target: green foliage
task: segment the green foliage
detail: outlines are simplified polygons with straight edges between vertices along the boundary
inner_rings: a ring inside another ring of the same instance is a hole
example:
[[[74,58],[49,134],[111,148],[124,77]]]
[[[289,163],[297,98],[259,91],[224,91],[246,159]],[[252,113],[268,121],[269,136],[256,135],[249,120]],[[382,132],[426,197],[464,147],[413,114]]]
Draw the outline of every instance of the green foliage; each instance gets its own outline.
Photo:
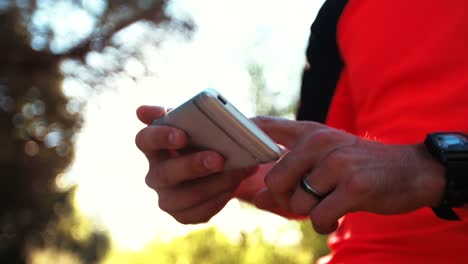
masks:
[[[264,239],[262,233],[258,230],[250,234],[245,233],[239,241],[233,241],[225,236],[215,228],[209,228],[191,233],[183,237],[175,239],[167,243],[155,241],[139,252],[117,251],[112,252],[104,262],[106,264],[117,264],[121,263],[130,264],[143,264],[147,263],[170,264],[190,264],[194,263],[215,264],[255,264],[260,263],[264,264],[283,263],[310,263],[313,254],[308,250],[304,250],[300,245],[294,246],[282,246],[272,244]]]
[[[305,250],[311,250],[313,257],[313,262],[316,262],[319,258],[324,256],[331,252],[327,244],[328,235],[321,235],[316,232],[312,227],[310,221],[300,221],[300,228],[302,235],[301,243],[301,247]]]

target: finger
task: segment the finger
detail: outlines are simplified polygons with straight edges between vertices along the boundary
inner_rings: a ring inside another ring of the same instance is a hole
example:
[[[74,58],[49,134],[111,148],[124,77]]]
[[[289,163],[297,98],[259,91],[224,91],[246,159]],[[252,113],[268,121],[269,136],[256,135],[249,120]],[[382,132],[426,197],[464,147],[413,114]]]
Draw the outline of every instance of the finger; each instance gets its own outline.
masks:
[[[208,222],[208,221],[224,207],[231,198],[231,192],[226,192],[220,194],[205,202],[189,209],[177,212],[170,214],[179,222],[185,224],[195,224]]]
[[[301,202],[300,208],[296,208],[294,209],[290,207],[291,204],[290,199],[299,181],[306,173],[312,169],[315,164],[313,157],[316,153],[310,149],[308,145],[300,143],[291,151],[284,155],[282,159],[268,172],[265,178],[265,183],[269,190],[272,192],[277,204],[281,206],[284,210],[292,211],[297,213],[301,213],[304,207]],[[307,143],[312,141],[303,140]],[[313,203],[313,200],[308,202]]]
[[[266,188],[264,188],[258,192],[255,196],[253,200],[253,204],[260,209],[266,210],[270,211],[279,207],[274,197],[270,191]]]
[[[349,145],[354,143],[354,137],[351,139],[345,136],[343,132],[332,129],[321,129],[309,134],[305,137],[288,153],[278,162],[276,166],[272,168],[265,178],[268,188],[275,193],[282,193],[289,192],[292,194],[300,179],[304,177],[309,172],[315,168],[319,161],[337,149],[345,145]]]
[[[304,181],[316,191],[326,197],[335,187],[338,181],[339,174],[335,171],[339,168],[336,168],[335,164],[329,164],[326,160],[322,163],[318,163],[320,164],[313,170],[304,177]],[[300,183],[298,183],[293,195],[290,199],[289,206],[294,213],[302,215],[308,215],[313,208],[319,203],[321,199],[319,199],[304,190]]]
[[[319,200],[315,197],[308,193],[307,193],[299,187],[295,190],[295,191],[291,198],[290,198],[288,206],[293,213],[300,215],[308,215],[312,209],[314,207],[318,204]]]
[[[158,118],[162,116],[166,113],[165,109],[163,107],[155,106],[141,106],[137,108],[136,113],[139,120],[146,124],[151,124],[153,120]]]
[[[319,123],[311,122],[302,122],[280,118],[267,116],[259,116],[251,119],[253,122],[276,142],[290,149],[295,145],[298,139],[305,133],[309,133],[319,129],[327,127]]]
[[[140,150],[144,153],[151,153],[155,151],[169,149],[179,149],[183,147],[187,144],[188,138],[186,134],[181,130],[172,127],[166,126],[149,126],[139,131],[135,139],[135,143]]]
[[[353,136],[351,141],[343,132],[332,129],[321,129],[309,134],[301,140],[294,149],[285,155],[271,171],[265,176],[265,182],[268,188],[273,192],[278,203],[284,208],[288,210],[294,210],[290,207],[292,203],[290,199],[299,183],[302,178],[316,167],[319,161],[335,150],[345,145],[352,145],[355,141]],[[304,213],[307,205],[301,204],[300,208],[296,208],[297,213]],[[309,201],[311,207],[314,206],[312,201]]]
[[[166,160],[162,162],[150,162],[150,169],[146,177],[146,183],[149,187],[154,189],[167,188],[171,188],[179,184],[215,173],[221,172],[224,166],[224,158],[218,153],[211,151],[204,151]]]
[[[192,181],[179,187],[169,189],[165,189],[158,191],[159,203],[159,207],[166,212],[176,212],[189,209],[207,201],[221,194],[230,191],[232,194],[245,176],[239,173],[237,174],[215,174]]]
[[[271,192],[270,192],[265,188],[257,193],[253,201],[254,204],[257,208],[272,212],[273,213],[286,217],[290,219],[302,219],[302,216],[294,213],[289,210],[286,210],[280,206],[278,204],[273,196]]]
[[[289,198],[291,194],[285,193],[274,193],[269,190],[267,192],[258,194],[261,195],[256,199],[259,199],[259,205],[261,209],[269,210],[272,208],[280,208],[285,211],[290,211],[289,204],[288,205]],[[261,204],[266,203],[263,205]]]
[[[342,189],[336,189],[320,202],[310,213],[310,217],[314,228],[318,233],[323,234],[328,234],[336,230],[338,226],[339,219],[352,210],[354,204],[353,199],[350,199]]]

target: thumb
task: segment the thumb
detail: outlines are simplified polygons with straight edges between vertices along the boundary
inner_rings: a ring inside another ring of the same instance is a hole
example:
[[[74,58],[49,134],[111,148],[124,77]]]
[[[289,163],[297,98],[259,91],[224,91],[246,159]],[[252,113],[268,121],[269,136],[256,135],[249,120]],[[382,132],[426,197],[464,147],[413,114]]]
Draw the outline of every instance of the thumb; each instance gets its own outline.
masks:
[[[267,116],[258,116],[253,118],[252,117],[252,121],[269,136],[276,142],[284,146],[289,149],[293,148],[298,140],[300,140],[305,133],[313,132],[315,130],[323,129],[325,126],[319,123],[307,121],[301,121],[291,120],[282,118]]]
[[[144,105],[137,108],[136,112],[138,119],[144,123],[149,125],[153,120],[158,118],[164,115],[166,112],[164,108],[159,106],[150,106]]]
[[[294,146],[296,141],[298,137],[298,132],[296,128],[298,122],[282,118],[266,116],[258,116],[251,119],[256,125],[276,142],[290,149]]]

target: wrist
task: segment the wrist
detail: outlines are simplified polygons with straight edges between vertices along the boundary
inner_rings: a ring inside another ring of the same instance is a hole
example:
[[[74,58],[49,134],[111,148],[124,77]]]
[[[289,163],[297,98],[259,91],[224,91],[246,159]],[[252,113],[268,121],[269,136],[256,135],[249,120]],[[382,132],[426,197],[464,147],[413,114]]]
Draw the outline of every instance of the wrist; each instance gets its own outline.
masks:
[[[419,192],[421,200],[425,206],[434,207],[439,206],[444,194],[446,182],[445,171],[445,167],[432,155],[429,152],[424,144],[418,144],[414,145],[414,149],[418,162],[416,162],[417,172],[418,176],[417,189]]]

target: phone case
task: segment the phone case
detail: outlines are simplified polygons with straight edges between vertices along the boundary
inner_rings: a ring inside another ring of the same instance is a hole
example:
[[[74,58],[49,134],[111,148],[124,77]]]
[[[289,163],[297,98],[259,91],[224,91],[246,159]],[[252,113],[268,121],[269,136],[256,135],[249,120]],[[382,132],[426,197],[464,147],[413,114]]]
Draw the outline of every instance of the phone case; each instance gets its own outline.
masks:
[[[214,150],[226,157],[225,170],[229,170],[249,167],[257,164],[275,161],[281,156],[281,148],[250,120],[246,117],[214,89],[206,89],[201,92],[180,106],[171,111],[164,116],[154,121],[153,125],[170,125],[184,130],[189,136],[189,146],[190,150]]]

